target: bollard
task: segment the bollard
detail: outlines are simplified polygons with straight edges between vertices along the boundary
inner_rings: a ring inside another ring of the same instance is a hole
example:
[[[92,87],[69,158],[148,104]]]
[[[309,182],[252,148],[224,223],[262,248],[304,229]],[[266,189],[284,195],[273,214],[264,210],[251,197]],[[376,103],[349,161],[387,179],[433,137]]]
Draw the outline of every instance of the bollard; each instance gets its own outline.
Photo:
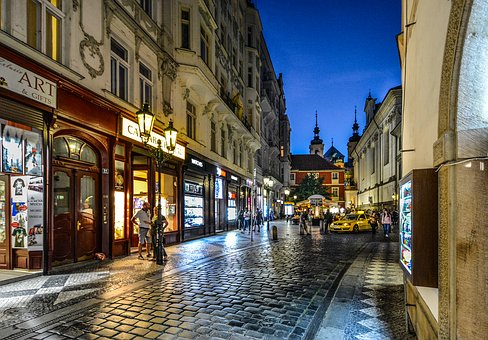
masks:
[[[272,227],[272,234],[273,240],[276,240],[274,241],[278,240],[277,227],[278,226],[274,225]]]
[[[304,230],[303,223],[301,222],[299,222],[299,233],[300,235],[304,235]]]

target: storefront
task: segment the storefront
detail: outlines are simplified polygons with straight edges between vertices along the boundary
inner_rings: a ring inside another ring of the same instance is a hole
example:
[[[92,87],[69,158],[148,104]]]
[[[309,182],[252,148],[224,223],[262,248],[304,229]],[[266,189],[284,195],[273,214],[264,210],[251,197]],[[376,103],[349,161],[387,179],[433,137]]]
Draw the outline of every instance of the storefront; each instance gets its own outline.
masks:
[[[113,252],[114,256],[129,254],[131,248],[137,247],[139,231],[136,226],[130,222],[131,218],[142,206],[143,202],[150,202],[152,207],[158,207],[160,195],[162,215],[166,217],[169,224],[165,231],[165,240],[166,244],[179,243],[182,239],[182,198],[182,168],[185,157],[185,147],[178,143],[171,159],[163,163],[161,171],[161,189],[158,185],[158,172],[150,153],[144,148],[139,136],[137,123],[125,117],[120,118],[120,129],[121,137],[115,148],[115,158],[113,175],[114,187],[114,231]],[[156,148],[158,139],[164,139],[160,133],[153,132],[148,144]]]
[[[216,232],[220,232],[228,229],[227,224],[227,171],[217,166],[215,173],[214,194],[215,204],[214,208],[215,216],[215,224]]]
[[[214,219],[210,208],[213,203],[213,198],[210,194],[213,186],[212,181],[212,169],[215,170],[215,168],[206,162],[199,156],[193,153],[188,152],[186,157],[184,177],[184,220],[183,239],[186,240],[210,234],[214,232]]]
[[[228,172],[227,177],[228,184],[227,197],[227,214],[228,228],[233,229],[237,228],[237,220],[238,208],[239,204],[238,203],[239,195],[240,178],[232,173]]]
[[[0,81],[0,124],[1,146],[0,177],[0,269],[42,269],[46,260],[47,236],[46,220],[47,218],[45,185],[46,181],[46,159],[48,128],[46,122],[51,116],[57,104],[57,88],[55,82],[14,63],[8,53],[0,53],[0,73],[3,77]],[[35,84],[42,84],[46,87],[42,89]]]

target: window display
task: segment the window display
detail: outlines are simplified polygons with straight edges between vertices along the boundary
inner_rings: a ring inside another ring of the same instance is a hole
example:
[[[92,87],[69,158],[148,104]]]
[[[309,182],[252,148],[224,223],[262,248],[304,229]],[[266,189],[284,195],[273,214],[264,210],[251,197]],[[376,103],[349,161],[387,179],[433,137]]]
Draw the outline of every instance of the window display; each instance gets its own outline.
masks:
[[[400,217],[401,227],[400,231],[401,251],[401,263],[410,274],[412,267],[411,254],[411,244],[412,232],[411,225],[412,203],[411,180],[401,186],[400,191]]]
[[[235,221],[236,219],[237,212],[236,211],[236,195],[237,197],[236,191],[229,191],[228,194],[228,200],[227,215],[228,221]]]
[[[6,197],[5,198],[6,192],[6,179],[3,175],[1,179],[0,177],[0,244],[5,244],[7,239],[6,220],[6,201],[5,203]]]
[[[204,207],[203,192],[203,185],[201,184],[185,181],[185,191],[184,202],[185,206],[184,211],[185,219],[184,223],[185,227],[186,228],[204,227],[204,215],[203,211]]]
[[[124,199],[125,195],[123,191],[115,191],[114,194],[114,236],[116,240],[125,238],[124,218],[125,204]]]

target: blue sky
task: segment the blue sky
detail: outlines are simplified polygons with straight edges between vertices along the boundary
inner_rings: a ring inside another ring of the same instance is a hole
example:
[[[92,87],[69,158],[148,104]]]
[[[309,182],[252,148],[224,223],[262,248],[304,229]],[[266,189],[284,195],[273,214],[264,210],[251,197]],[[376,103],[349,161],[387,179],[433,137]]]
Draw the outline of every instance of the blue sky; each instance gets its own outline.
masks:
[[[324,141],[326,151],[330,146],[332,137],[336,147],[347,157],[347,142],[352,133],[352,125],[354,121],[354,106],[357,106],[360,134],[364,128],[365,116],[363,109],[369,90],[374,98],[378,98],[377,102],[382,101],[388,90],[401,84],[401,73],[395,37],[401,30],[401,0],[257,0],[257,4],[263,25],[263,31],[271,56],[276,74],[283,73],[288,114],[291,124],[291,150],[293,154],[309,153],[308,147],[313,135],[313,129],[315,125],[315,111],[317,110],[321,137]]]

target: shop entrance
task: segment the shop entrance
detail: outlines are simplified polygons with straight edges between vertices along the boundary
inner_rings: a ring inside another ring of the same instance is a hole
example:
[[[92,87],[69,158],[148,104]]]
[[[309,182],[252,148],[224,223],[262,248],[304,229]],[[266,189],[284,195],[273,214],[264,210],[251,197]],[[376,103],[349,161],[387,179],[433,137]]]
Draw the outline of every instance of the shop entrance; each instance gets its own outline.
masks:
[[[93,259],[97,249],[98,229],[97,223],[98,219],[98,174],[78,170],[55,168],[54,173],[54,245],[53,260],[60,263],[69,262],[74,262]]]
[[[53,265],[57,265],[93,259],[95,254],[100,247],[100,193],[99,180],[100,176],[97,165],[97,157],[93,149],[85,143],[73,137],[56,137],[54,143],[54,150],[53,154],[57,159],[56,164],[63,165],[54,167],[53,172],[54,227],[53,234],[54,241],[53,256]],[[68,150],[63,149],[66,143]]]
[[[147,166],[140,166],[133,165],[132,170],[133,185],[132,208],[132,213],[131,217],[135,215],[142,207],[143,203],[149,201],[149,187],[148,178],[149,170]],[[139,240],[139,230],[137,225],[131,223],[132,227],[131,234],[131,247],[137,247]],[[151,211],[151,217],[152,215],[152,209]]]

